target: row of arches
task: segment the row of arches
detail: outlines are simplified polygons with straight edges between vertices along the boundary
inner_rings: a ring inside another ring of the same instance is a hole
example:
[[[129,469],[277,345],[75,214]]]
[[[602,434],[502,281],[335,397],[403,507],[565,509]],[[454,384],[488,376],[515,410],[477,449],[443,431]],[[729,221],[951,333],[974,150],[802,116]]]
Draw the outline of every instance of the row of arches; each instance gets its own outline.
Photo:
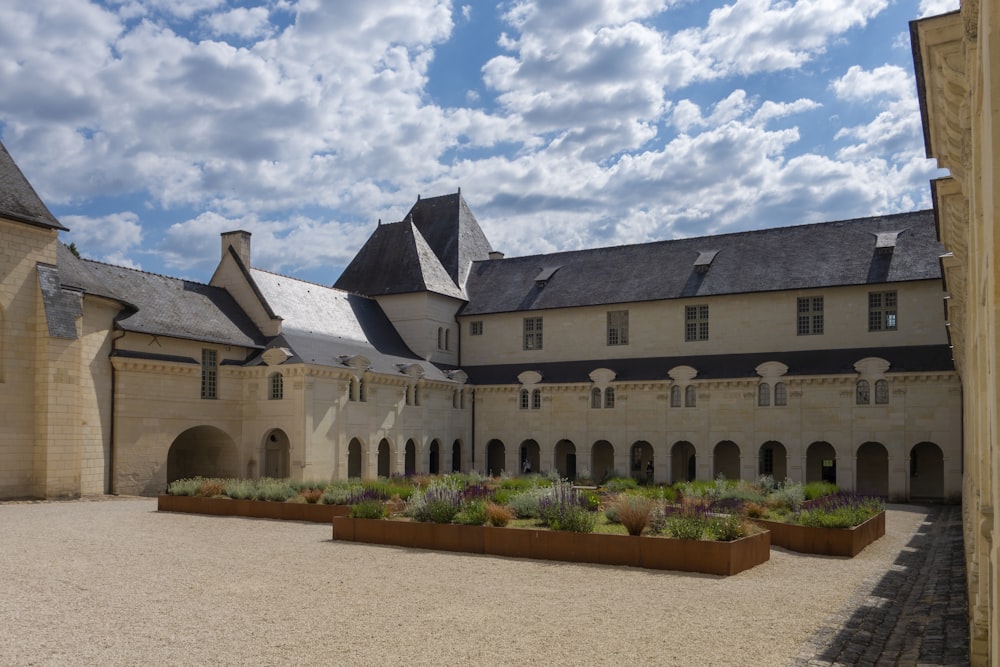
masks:
[[[408,439],[403,446],[403,460],[402,469],[398,469],[393,444],[386,438],[381,439],[373,452],[369,452],[360,439],[355,437],[348,443],[347,458],[347,474],[349,478],[366,477],[365,471],[369,470],[369,458],[374,455],[376,468],[375,474],[380,477],[388,477],[394,474],[412,475],[417,473],[442,474],[446,472],[459,472],[462,468],[463,448],[462,441],[457,439],[449,447],[445,447],[439,439],[433,439],[427,447],[425,461],[422,457],[420,463],[426,462],[426,467],[422,465],[418,466],[418,444],[412,439]]]
[[[588,450],[579,451],[575,443],[567,439],[559,440],[543,462],[542,448],[535,439],[526,439],[520,445],[517,452],[517,470],[530,469],[536,471],[553,470],[571,480],[583,475],[599,482],[614,474],[626,474],[639,479],[652,479],[657,464],[653,447],[648,441],[637,441],[630,447],[627,472],[616,469],[615,447],[608,440],[597,440]],[[944,498],[944,463],[942,449],[933,442],[921,442],[910,448],[908,466],[910,498]],[[861,494],[889,496],[889,451],[882,443],[872,441],[861,444],[854,452],[854,490]],[[837,471],[838,452],[830,442],[819,441],[811,443],[805,450],[803,482],[824,481],[838,484]],[[655,479],[672,483],[696,480],[699,465],[697,449],[690,441],[678,441],[671,446],[667,458],[669,474]],[[728,479],[742,479],[744,466],[742,449],[734,442],[725,439],[712,447],[710,477],[724,476]],[[757,449],[757,474],[769,474],[779,481],[789,477],[789,455],[786,447],[778,441],[767,441]],[[510,468],[505,442],[493,438],[486,445],[486,470],[488,474],[498,474]],[[844,479],[839,484],[850,488]]]

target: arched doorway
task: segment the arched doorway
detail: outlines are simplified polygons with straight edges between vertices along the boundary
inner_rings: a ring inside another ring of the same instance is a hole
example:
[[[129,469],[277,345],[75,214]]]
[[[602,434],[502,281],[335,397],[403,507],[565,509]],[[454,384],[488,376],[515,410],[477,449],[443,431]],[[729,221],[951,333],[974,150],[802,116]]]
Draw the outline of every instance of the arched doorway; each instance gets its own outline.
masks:
[[[451,468],[452,472],[461,472],[462,466],[462,445],[461,441],[456,439],[453,443],[452,450],[452,457]]]
[[[440,470],[440,445],[437,439],[435,439],[430,444],[428,456],[428,472],[433,475],[439,474]]]
[[[413,440],[409,439],[405,444],[404,453],[404,474],[407,476],[413,476],[416,472],[416,446]]]
[[[363,469],[363,448],[361,443],[358,438],[352,438],[348,446],[348,478],[361,478]]]
[[[290,460],[290,445],[288,437],[281,429],[273,429],[264,437],[264,452],[263,459],[264,463],[262,473],[264,477],[275,478],[289,478]]]
[[[651,444],[646,441],[637,441],[631,446],[630,453],[630,474],[634,479],[652,481],[653,465],[653,449]]]
[[[554,462],[555,468],[561,478],[572,480],[576,480],[577,469],[575,444],[569,440],[564,439],[557,442],[554,452]]]
[[[866,442],[857,449],[857,476],[856,493],[864,495],[888,497],[888,452],[882,444],[877,442]]]
[[[492,439],[487,444],[486,450],[487,470],[487,475],[491,476],[495,476],[499,475],[505,471],[505,446],[503,442],[497,439]]]
[[[522,442],[519,451],[519,471],[523,473],[528,472],[540,472],[540,448],[538,442],[532,439],[529,439]],[[525,463],[531,464],[526,471]]]
[[[387,439],[383,438],[378,445],[377,456],[377,476],[388,478],[392,472],[391,459],[392,457],[391,446]]]
[[[759,448],[759,457],[758,474],[763,475],[770,475],[776,482],[783,482],[787,477],[787,453],[785,448],[780,442],[774,441],[767,441]]]
[[[167,453],[167,484],[180,479],[199,476],[206,477],[239,477],[238,454],[234,441],[222,430],[212,426],[198,426],[186,430],[176,437]]]
[[[740,468],[740,450],[736,443],[727,440],[721,441],[715,446],[713,454],[713,465],[714,477],[717,478],[721,475],[728,480],[737,480],[741,479]]]
[[[605,440],[599,440],[592,445],[591,458],[591,477],[596,481],[602,482],[614,476],[616,473],[614,462],[614,448],[612,444]]]
[[[694,445],[687,441],[678,441],[671,449],[671,483],[675,483],[694,480],[696,476],[696,451]]]
[[[938,500],[944,498],[944,477],[943,452],[935,443],[927,442],[920,442],[910,450],[910,487],[909,498],[930,499]]]
[[[807,449],[806,474],[805,483],[823,481],[835,484],[837,479],[836,470],[836,451],[830,443],[823,441],[819,441],[811,443]]]

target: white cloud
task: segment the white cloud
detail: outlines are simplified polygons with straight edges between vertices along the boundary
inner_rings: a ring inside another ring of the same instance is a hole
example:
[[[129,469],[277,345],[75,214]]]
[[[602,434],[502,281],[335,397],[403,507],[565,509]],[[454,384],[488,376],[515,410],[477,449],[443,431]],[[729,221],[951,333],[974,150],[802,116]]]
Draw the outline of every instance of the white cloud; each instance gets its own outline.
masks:
[[[234,35],[247,39],[270,34],[271,30],[269,23],[269,11],[263,7],[246,8],[240,7],[232,10],[210,15],[203,20],[213,34],[217,36]]]
[[[902,99],[914,97],[915,86],[912,74],[897,66],[891,65],[884,65],[871,70],[866,70],[855,64],[840,78],[832,82],[831,87],[839,99],[865,102],[882,99]]]
[[[110,263],[121,264],[121,259],[127,256],[141,245],[143,235],[138,215],[130,211],[126,211],[95,218],[83,216],[63,216],[60,221],[71,230],[64,241],[74,243],[82,256]]]
[[[953,11],[959,9],[959,0],[921,0],[920,5],[920,18],[937,15]]]

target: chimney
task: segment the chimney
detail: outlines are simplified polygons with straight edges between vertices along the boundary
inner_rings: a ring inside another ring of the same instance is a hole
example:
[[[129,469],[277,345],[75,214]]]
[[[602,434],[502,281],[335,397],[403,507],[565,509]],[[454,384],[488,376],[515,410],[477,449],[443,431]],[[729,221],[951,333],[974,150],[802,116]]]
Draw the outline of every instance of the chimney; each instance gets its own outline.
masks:
[[[221,233],[222,247],[222,253],[223,257],[226,255],[228,248],[232,247],[237,255],[248,269],[251,265],[251,233],[243,230],[233,231]]]
[[[504,253],[499,251],[491,251],[487,254],[490,260],[498,260],[504,258]]]

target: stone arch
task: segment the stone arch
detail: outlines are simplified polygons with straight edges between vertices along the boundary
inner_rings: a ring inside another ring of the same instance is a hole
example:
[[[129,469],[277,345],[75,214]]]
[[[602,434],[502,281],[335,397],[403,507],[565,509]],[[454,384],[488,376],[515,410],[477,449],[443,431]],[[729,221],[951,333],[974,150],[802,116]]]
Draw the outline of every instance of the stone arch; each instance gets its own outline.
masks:
[[[440,474],[441,449],[439,441],[435,438],[431,443],[428,449],[428,472],[432,475]]]
[[[416,451],[417,447],[413,439],[408,439],[405,444],[404,449],[404,473],[407,477],[416,474],[416,462],[417,458]]]
[[[855,488],[858,494],[887,497],[889,493],[889,474],[888,452],[884,446],[878,442],[869,441],[864,443],[858,448],[856,456],[856,484]]]
[[[777,482],[783,482],[787,477],[787,451],[783,444],[777,441],[772,440],[762,444],[759,450],[758,463],[758,474],[763,475],[771,475]]]
[[[730,480],[737,480],[741,479],[740,469],[741,455],[740,449],[737,444],[729,440],[719,441],[715,447],[713,453],[713,469],[715,479],[721,475]]]
[[[360,440],[356,437],[351,439],[348,446],[348,459],[347,472],[348,478],[360,478],[363,476],[364,464],[364,448]]]
[[[567,439],[563,439],[557,442],[554,451],[554,466],[560,477],[571,480],[575,480],[577,472],[576,448],[574,443]]]
[[[498,439],[492,439],[487,443],[486,450],[486,465],[487,475],[496,476],[504,472],[506,464],[505,459],[506,455],[504,443]]]
[[[696,451],[694,445],[688,441],[677,441],[671,449],[671,483],[675,483],[694,480],[696,476]]]
[[[178,435],[171,444],[167,456],[167,484],[180,479],[200,476],[207,477],[239,477],[238,453],[235,442],[227,433],[214,426],[203,425],[190,428]]]
[[[452,472],[461,472],[462,468],[462,444],[461,440],[457,439],[453,442],[452,450],[451,468]]]
[[[592,445],[591,452],[591,478],[602,482],[613,477],[616,473],[614,459],[614,447],[608,440],[599,440]]]
[[[379,443],[377,451],[377,477],[390,477],[392,473],[392,448],[391,444],[387,439],[383,438]]]
[[[519,472],[535,472],[540,472],[540,447],[537,441],[533,439],[527,439],[522,442],[519,448]],[[525,466],[526,462],[530,464],[530,468],[526,471]]]
[[[944,498],[944,471],[943,452],[939,446],[931,442],[920,442],[910,449],[910,485],[909,498],[932,499],[939,500]]]
[[[262,461],[263,460],[262,476],[273,478],[289,478],[290,464],[290,442],[286,433],[280,429],[273,429],[264,436]]]
[[[830,443],[823,441],[815,441],[808,446],[806,456],[806,470],[805,483],[823,481],[835,484],[837,479],[836,471],[837,463],[836,451]]]
[[[652,445],[646,441],[640,440],[632,444],[630,451],[630,473],[633,478],[638,479],[644,479],[651,478],[652,467],[654,462],[654,454]]]

